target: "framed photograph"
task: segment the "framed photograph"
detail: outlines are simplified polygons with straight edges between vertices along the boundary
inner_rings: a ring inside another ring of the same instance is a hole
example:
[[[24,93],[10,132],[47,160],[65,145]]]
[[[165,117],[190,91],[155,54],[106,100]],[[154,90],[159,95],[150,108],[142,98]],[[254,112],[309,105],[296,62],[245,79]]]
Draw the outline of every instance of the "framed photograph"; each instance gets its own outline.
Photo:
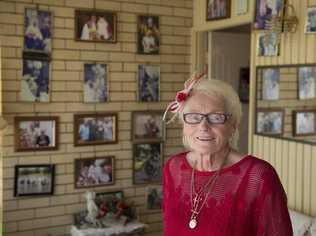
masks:
[[[264,0],[256,0],[255,18],[254,23],[254,28],[257,29],[264,30],[268,29],[267,23],[274,17],[278,16],[283,14],[284,2],[284,0],[268,0],[270,1]]]
[[[316,96],[315,97],[316,91],[316,67],[314,66],[304,66],[298,68],[298,98],[301,99],[314,99]]]
[[[25,8],[24,23],[24,52],[33,52],[45,54],[50,54],[52,50],[51,42],[52,36],[52,16],[51,12],[47,11],[40,10],[28,8]]]
[[[230,17],[231,1],[229,0],[206,0],[206,21],[221,19],[228,18]]]
[[[132,114],[132,138],[133,142],[151,142],[149,141],[157,142],[162,141],[164,140],[165,130],[164,122],[162,120],[163,112],[159,111],[134,111]]]
[[[75,159],[75,188],[97,187],[99,186],[110,185],[114,184],[114,173],[113,173],[115,169],[114,164],[114,156],[107,156],[105,157],[89,158],[79,159]]]
[[[111,113],[101,113],[97,114],[84,114],[74,115],[74,146],[92,145],[111,144],[117,142],[117,114]]]
[[[159,18],[158,16],[146,15],[141,15],[139,16],[138,17],[138,27],[137,31],[138,37],[137,39],[138,51],[139,54],[159,54],[160,44],[160,33],[159,22]]]
[[[147,209],[152,210],[157,210],[162,209],[162,199],[163,197],[162,190],[161,186],[150,186],[148,187],[147,188],[146,195]]]
[[[105,202],[109,202],[108,203],[112,202],[116,202],[124,200],[124,195],[122,191],[115,191],[111,192],[96,192],[95,202],[98,207],[100,208],[101,204]]]
[[[262,69],[262,99],[265,100],[278,100],[279,98],[280,76],[280,72],[279,68],[264,68],[266,69]]]
[[[160,99],[160,67],[155,65],[139,65],[138,68],[138,100],[142,102],[158,102]]]
[[[305,33],[316,33],[316,6],[311,6],[313,7],[307,7],[306,21],[305,24]]]
[[[114,12],[105,11],[87,10],[75,10],[75,40],[88,41],[99,42],[112,43],[116,43],[116,37],[117,17]]]
[[[259,34],[258,32],[257,55],[260,56],[278,56],[279,54],[279,44],[278,35],[274,32],[260,32]]]
[[[133,144],[133,159],[134,161],[133,166],[133,170],[134,184],[144,184],[158,182],[160,183],[162,179],[162,152],[161,143],[144,143],[140,144]]]
[[[23,59],[22,79],[20,85],[20,101],[31,102],[49,102],[50,76],[49,61],[44,58],[40,59]]]
[[[278,136],[283,134],[284,120],[284,110],[280,109],[258,109],[257,113],[256,132],[258,134],[270,135],[274,135]]]
[[[45,164],[43,165],[19,165],[15,166],[15,178],[14,197],[22,196],[43,195],[52,195],[54,188],[54,182],[55,166],[51,164]]]
[[[58,117],[15,117],[15,132],[14,130],[15,138],[15,151],[39,151],[54,150],[58,148]]]
[[[249,67],[243,67],[245,68],[240,68],[239,75],[239,87],[238,91],[240,100],[242,103],[248,103],[249,101],[249,90],[250,74]]]
[[[92,102],[96,103],[100,102],[104,102],[108,101],[108,72],[107,65],[105,64],[101,64],[98,63],[94,64],[84,64],[84,102]]]
[[[293,111],[293,125],[294,123],[293,130],[293,136],[301,136],[316,135],[316,110],[303,110],[301,111]]]
[[[248,0],[237,0],[236,3],[236,15],[242,15],[247,13],[248,11]]]

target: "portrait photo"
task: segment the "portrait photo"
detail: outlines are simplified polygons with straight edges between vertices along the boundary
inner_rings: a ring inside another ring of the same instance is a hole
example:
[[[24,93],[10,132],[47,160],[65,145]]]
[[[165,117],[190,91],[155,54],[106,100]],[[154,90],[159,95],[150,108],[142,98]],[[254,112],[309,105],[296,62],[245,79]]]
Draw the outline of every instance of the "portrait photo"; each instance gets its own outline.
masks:
[[[161,182],[162,178],[162,160],[161,143],[144,143],[140,144],[133,144],[133,159],[134,161],[133,166],[134,166],[133,170],[134,184],[144,184],[148,183]]]
[[[101,113],[97,114],[82,114],[74,115],[74,146],[92,145],[109,144],[117,142],[117,114],[104,113],[104,114]]]
[[[87,158],[79,159],[75,159],[75,188],[95,187],[114,184],[114,156],[105,156],[107,157]]]
[[[158,102],[160,99],[160,67],[155,65],[139,65],[138,70],[138,100],[142,102]]]
[[[293,132],[293,136],[299,136],[316,135],[316,110],[307,110],[303,111],[293,111],[294,128]]]
[[[138,33],[137,43],[138,53],[141,54],[159,54],[160,44],[160,36],[159,21],[159,17],[157,16],[142,15],[138,16],[138,26],[137,35]]]
[[[40,53],[47,54],[51,53],[52,48],[51,44],[52,38],[52,16],[51,12],[47,11],[40,10],[28,8],[25,8],[24,25],[24,51],[29,52],[35,52]]]
[[[231,1],[229,0],[206,0],[206,19],[207,21],[219,19],[228,18],[230,17]]]
[[[20,101],[31,102],[49,102],[50,76],[49,61],[45,60],[35,59],[23,59],[23,65],[22,76],[20,86]]]
[[[55,166],[51,164],[43,165],[15,165],[15,181],[14,196],[17,197],[21,196],[42,195],[52,195],[54,188],[54,176]]]
[[[272,18],[282,14],[283,9],[284,5],[284,0],[256,0],[255,18],[254,23],[254,28],[263,30],[268,29],[268,23]]]
[[[30,151],[53,150],[58,148],[57,144],[58,134],[58,117],[15,117],[15,151]]]
[[[114,12],[102,11],[97,11],[93,10],[89,11],[83,10],[75,10],[75,40],[89,41],[100,42],[116,43],[116,27],[117,17]]]
[[[306,17],[305,28],[305,33],[316,33],[316,6],[312,6],[314,7],[307,7]]]
[[[256,130],[257,134],[274,135],[282,135],[283,133],[283,129],[284,123],[283,125],[284,115],[284,111],[281,109],[259,109],[257,112],[257,117]]]
[[[278,56],[279,54],[279,47],[278,34],[277,34],[274,32],[268,32],[270,33],[264,32],[260,32],[259,34],[258,32],[257,56]]]
[[[262,99],[265,100],[277,100],[279,99],[280,81],[280,72],[279,68],[266,68],[262,70]]]
[[[132,127],[133,125],[132,134],[132,138],[133,142],[147,142],[152,141],[156,142],[163,141],[164,137],[165,129],[164,124],[162,119],[163,113],[164,112],[158,111],[134,111],[132,114]]]
[[[100,64],[96,63],[98,64],[84,64],[84,102],[95,102],[95,103],[108,101],[108,74],[107,65],[105,64]]]
[[[299,88],[298,94],[298,98],[301,99],[311,99],[315,98],[316,90],[316,72],[315,74],[316,67],[314,66],[308,66],[306,67],[299,67],[298,70],[298,90]]]
[[[146,195],[147,209],[150,210],[158,210],[162,209],[162,200],[163,196],[162,194],[162,190],[161,186],[148,186],[146,190]]]

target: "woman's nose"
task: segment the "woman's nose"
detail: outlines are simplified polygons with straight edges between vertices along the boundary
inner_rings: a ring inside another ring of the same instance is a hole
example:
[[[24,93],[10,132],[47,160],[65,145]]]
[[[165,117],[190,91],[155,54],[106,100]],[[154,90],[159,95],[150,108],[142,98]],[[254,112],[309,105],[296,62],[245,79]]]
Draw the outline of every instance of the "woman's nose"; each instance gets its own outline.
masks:
[[[205,116],[200,123],[199,126],[199,128],[202,130],[207,130],[211,127],[210,126]]]

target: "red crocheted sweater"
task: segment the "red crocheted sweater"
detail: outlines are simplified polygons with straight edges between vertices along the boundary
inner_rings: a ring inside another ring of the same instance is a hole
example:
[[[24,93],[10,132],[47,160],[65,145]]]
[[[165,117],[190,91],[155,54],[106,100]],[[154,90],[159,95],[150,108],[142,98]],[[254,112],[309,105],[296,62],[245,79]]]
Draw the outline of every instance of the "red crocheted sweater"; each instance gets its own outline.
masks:
[[[218,178],[210,193],[207,201],[197,218],[198,224],[195,229],[190,229],[188,225],[190,218],[191,212],[190,188],[191,184],[192,168],[186,160],[186,153],[182,153],[174,156],[168,160],[164,167],[163,188],[164,236],[278,236],[289,236],[293,235],[292,228],[288,211],[286,195],[276,172],[270,164],[265,161],[252,156],[247,156],[238,162],[226,168],[222,169]],[[195,171],[195,187],[198,191],[215,172],[209,172]]]

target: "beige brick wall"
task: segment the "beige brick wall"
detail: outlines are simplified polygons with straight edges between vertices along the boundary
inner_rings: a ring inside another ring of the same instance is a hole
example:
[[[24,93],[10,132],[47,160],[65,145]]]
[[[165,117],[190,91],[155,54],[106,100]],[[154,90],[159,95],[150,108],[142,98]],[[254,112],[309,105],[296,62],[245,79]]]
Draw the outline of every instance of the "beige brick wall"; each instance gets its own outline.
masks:
[[[132,184],[132,169],[131,112],[137,110],[163,110],[168,101],[174,97],[175,91],[181,88],[184,80],[189,76],[190,42],[190,29],[192,25],[192,16],[193,0],[27,0],[0,0],[0,30],[2,89],[1,111],[8,125],[1,135],[3,163],[3,209],[4,236],[26,236],[67,235],[73,221],[72,214],[85,207],[82,195],[87,189],[74,189],[74,159],[108,155],[114,155],[116,159],[116,177],[114,186],[88,189],[103,192],[123,189],[126,197],[136,203],[141,220],[149,224],[146,235],[158,236],[162,234],[162,218],[161,211],[148,211],[145,206],[145,186]],[[41,9],[50,10],[53,14],[53,31],[51,71],[51,102],[47,104],[19,102],[19,92],[22,69],[24,7],[37,7]],[[55,151],[35,152],[14,152],[14,135],[13,120],[15,116],[34,116],[37,115],[53,115],[60,118],[59,149]],[[73,115],[82,112],[102,112],[100,111],[117,112],[119,118],[118,127],[119,135],[117,144],[109,145],[73,147]],[[117,30],[117,44],[82,42],[74,41],[74,9],[94,7],[99,10],[108,10],[117,12],[118,19]],[[13,198],[14,184],[14,166],[18,164],[44,164],[46,163],[56,164],[55,187],[54,196]],[[83,65],[93,61],[106,63],[109,68],[110,101],[105,104],[83,104]],[[136,35],[137,14],[152,14],[160,16],[161,48],[161,55],[137,55]],[[161,103],[137,103],[137,66],[144,63],[160,65],[161,76],[160,91]],[[182,150],[180,125],[174,124],[167,127],[166,140],[163,146],[165,160],[172,154]]]

